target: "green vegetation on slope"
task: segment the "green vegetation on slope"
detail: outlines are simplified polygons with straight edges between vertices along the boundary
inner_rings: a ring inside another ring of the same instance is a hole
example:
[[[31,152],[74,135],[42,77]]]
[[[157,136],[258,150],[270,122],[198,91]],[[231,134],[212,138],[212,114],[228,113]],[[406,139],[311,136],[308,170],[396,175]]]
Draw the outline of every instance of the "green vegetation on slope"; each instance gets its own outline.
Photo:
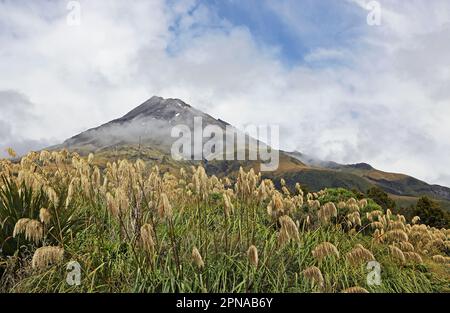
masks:
[[[51,153],[45,151],[40,154],[30,154],[17,165],[5,160],[0,161],[1,190],[0,197],[1,243],[3,248],[0,256],[1,282],[2,291],[11,292],[329,292],[356,291],[381,292],[446,292],[450,282],[448,262],[449,231],[430,227],[383,209],[372,199],[358,199],[354,193],[345,189],[327,189],[312,193],[304,193],[299,185],[289,191],[285,180],[277,181],[278,189],[271,180],[263,180],[251,170],[247,172],[240,170],[234,182],[207,175],[202,167],[181,171],[175,176],[141,161],[110,163],[102,170],[94,164],[94,156],[85,159],[66,151]],[[66,282],[67,272],[66,267],[73,260],[81,265],[81,285],[72,287]],[[381,285],[368,284],[367,262],[374,260],[381,265]]]

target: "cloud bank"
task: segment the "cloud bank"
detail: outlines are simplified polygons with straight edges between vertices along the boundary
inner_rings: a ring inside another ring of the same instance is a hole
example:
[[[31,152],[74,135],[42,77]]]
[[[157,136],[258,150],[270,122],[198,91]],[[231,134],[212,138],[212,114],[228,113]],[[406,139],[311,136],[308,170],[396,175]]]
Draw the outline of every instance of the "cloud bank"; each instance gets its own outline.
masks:
[[[21,1],[2,1],[0,7],[0,148],[10,145],[31,149],[48,142],[57,143],[79,132],[121,116],[153,95],[179,98],[212,115],[236,125],[273,123],[281,126],[281,147],[344,163],[367,162],[383,170],[407,173],[429,182],[450,185],[450,122],[450,3],[444,0],[428,1],[380,1],[382,17],[380,26],[368,26],[366,22],[367,11],[363,0],[351,0],[338,2],[281,0],[277,1],[221,1],[164,1],[154,0],[129,3],[122,1],[81,1],[81,22],[79,26],[67,26],[67,2]],[[269,34],[269,27],[279,32]],[[234,12],[243,12],[239,19]]]

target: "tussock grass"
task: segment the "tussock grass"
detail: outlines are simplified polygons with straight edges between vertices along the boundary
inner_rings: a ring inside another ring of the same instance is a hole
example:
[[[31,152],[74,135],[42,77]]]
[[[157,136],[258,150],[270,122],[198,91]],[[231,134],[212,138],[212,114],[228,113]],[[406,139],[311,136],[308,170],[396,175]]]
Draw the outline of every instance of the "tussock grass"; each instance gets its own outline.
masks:
[[[43,151],[29,154],[16,164],[6,160],[0,160],[0,221],[2,225],[0,236],[1,252],[0,257],[1,291],[6,292],[309,292],[433,292],[448,291],[450,273],[448,263],[449,231],[425,226],[416,218],[410,224],[403,216],[385,212],[370,199],[355,199],[351,192],[343,189],[326,189],[316,193],[304,194],[299,183],[291,191],[283,180],[279,191],[271,180],[262,180],[258,173],[240,170],[234,182],[207,175],[202,167],[183,170],[176,176],[138,160],[132,163],[125,160],[110,163],[104,168],[96,167],[94,154],[85,159],[75,153]],[[81,266],[81,286],[70,286],[66,281],[67,273],[66,264],[76,260]],[[367,285],[367,262],[375,259],[381,266],[381,285]],[[399,258],[400,253],[409,257]]]

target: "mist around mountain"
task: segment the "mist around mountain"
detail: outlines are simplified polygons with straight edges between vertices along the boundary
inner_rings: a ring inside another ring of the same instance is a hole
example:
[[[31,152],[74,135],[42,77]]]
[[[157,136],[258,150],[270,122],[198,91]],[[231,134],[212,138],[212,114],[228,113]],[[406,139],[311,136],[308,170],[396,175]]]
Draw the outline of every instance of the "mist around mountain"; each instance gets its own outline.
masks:
[[[170,149],[176,138],[171,136],[171,129],[177,125],[186,125],[193,131],[195,117],[201,117],[204,125],[215,125],[222,129],[232,126],[201,111],[178,99],[165,99],[161,97],[154,96],[122,117],[76,135],[51,149],[58,149],[65,148],[86,154],[94,152],[105,159],[124,157],[146,159],[146,161],[164,161],[171,167],[190,165],[196,162],[176,162],[170,159]],[[341,164],[332,161],[322,160],[302,153],[298,151],[291,152],[279,151],[280,161],[279,168],[275,172],[265,174],[268,178],[285,177],[288,182],[300,181],[314,191],[326,188],[340,187],[358,190],[364,192],[374,186],[378,186],[388,193],[396,197],[403,204],[413,203],[419,197],[424,195],[443,201],[444,207],[450,207],[450,188],[437,185],[432,185],[407,175],[380,171],[365,163],[353,164]],[[257,170],[261,160],[246,160],[242,161],[214,161],[203,164],[210,173],[217,175],[229,175],[238,170],[240,166],[247,168],[252,167]],[[247,134],[245,139],[258,141]]]
[[[98,127],[91,129],[72,137],[61,144],[51,148],[66,148],[92,152],[114,146],[140,144],[147,145],[164,149],[170,147],[174,140],[171,136],[171,129],[176,125],[184,124],[192,128],[193,126],[194,117],[201,117],[204,123],[211,124],[224,128],[227,123],[219,121],[208,115],[194,108],[178,99],[165,99],[154,96],[122,117],[111,121]]]
[[[337,172],[355,175],[365,180],[369,183],[380,187],[387,192],[393,195],[406,196],[427,195],[439,199],[450,200],[450,188],[438,185],[431,185],[425,182],[410,176],[404,174],[384,172],[374,168],[369,164],[365,163],[347,164],[342,164],[332,161],[323,160],[307,155],[297,151],[287,153],[291,156],[299,160],[312,168],[327,169]]]

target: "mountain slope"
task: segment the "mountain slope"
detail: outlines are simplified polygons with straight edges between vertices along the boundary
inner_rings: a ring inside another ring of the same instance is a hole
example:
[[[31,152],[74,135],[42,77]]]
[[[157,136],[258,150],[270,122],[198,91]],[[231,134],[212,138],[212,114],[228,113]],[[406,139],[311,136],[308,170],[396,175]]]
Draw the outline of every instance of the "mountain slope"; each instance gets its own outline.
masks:
[[[248,159],[249,151],[260,145],[265,146],[265,144],[243,133],[229,124],[219,119],[215,119],[211,116],[192,107],[179,99],[166,99],[154,96],[122,117],[81,133],[65,141],[61,144],[50,148],[55,150],[65,148],[84,154],[94,152],[104,160],[123,158],[139,158],[149,161],[163,161],[171,165],[183,166],[197,163],[193,161],[178,162],[170,159],[172,145],[178,138],[171,137],[171,132],[174,126],[181,125],[187,126],[194,136],[194,118],[201,117],[202,127],[209,125],[218,126],[224,133],[227,128],[231,129],[237,133],[245,136],[246,144],[244,148],[235,146],[235,153],[244,149]],[[207,167],[219,175],[233,170],[240,167],[253,167],[258,170],[261,163],[259,159],[255,161],[227,161],[213,162]],[[302,162],[282,153],[283,168],[298,169],[304,166]],[[192,142],[191,149],[191,159],[193,159],[194,146]],[[203,137],[203,144],[211,138]],[[223,159],[229,152],[224,149]]]
[[[431,185],[408,175],[396,173],[390,173],[378,170],[374,168],[370,165],[365,163],[351,164],[340,164],[335,162],[322,160],[308,156],[297,151],[293,152],[289,152],[288,154],[313,168],[325,168],[340,173],[353,174],[367,181],[367,183],[381,187],[382,189],[391,194],[401,196],[417,196],[426,195],[434,198],[441,199],[450,200],[450,188],[437,185]]]
[[[171,144],[177,139],[170,136],[173,126],[183,124],[194,130],[194,117],[202,117],[203,125],[215,125],[223,129],[232,125],[198,110],[178,99],[165,99],[154,96],[122,117],[77,135],[52,148],[57,149],[65,148],[83,153],[95,152],[99,156],[105,160],[128,157],[132,159],[141,158],[147,161],[163,163],[170,167],[177,167],[195,164],[195,162],[183,162],[171,160],[170,155]],[[378,186],[391,194],[404,197],[415,197],[427,195],[437,199],[450,201],[450,189],[442,186],[431,185],[407,175],[382,172],[365,163],[345,165],[330,161],[324,161],[303,154],[299,152],[288,152],[280,151],[280,164],[278,170],[272,173],[267,173],[266,177],[285,177],[288,182],[300,181],[312,190],[318,190],[328,187],[342,187],[364,191],[373,186]],[[229,175],[235,172],[242,166],[247,168],[252,167],[258,170],[260,161],[250,161],[214,161],[204,164],[208,171],[217,175]],[[246,139],[256,140],[247,136]]]
[[[84,151],[95,151],[119,145],[142,144],[156,148],[167,149],[175,139],[171,137],[171,130],[174,125],[184,124],[192,129],[193,125],[194,117],[202,117],[204,124],[212,124],[224,128],[227,124],[191,107],[191,106],[178,99],[165,99],[155,96],[145,102],[122,117],[109,122],[96,128],[90,129],[67,140],[61,145],[55,148],[62,147]]]

